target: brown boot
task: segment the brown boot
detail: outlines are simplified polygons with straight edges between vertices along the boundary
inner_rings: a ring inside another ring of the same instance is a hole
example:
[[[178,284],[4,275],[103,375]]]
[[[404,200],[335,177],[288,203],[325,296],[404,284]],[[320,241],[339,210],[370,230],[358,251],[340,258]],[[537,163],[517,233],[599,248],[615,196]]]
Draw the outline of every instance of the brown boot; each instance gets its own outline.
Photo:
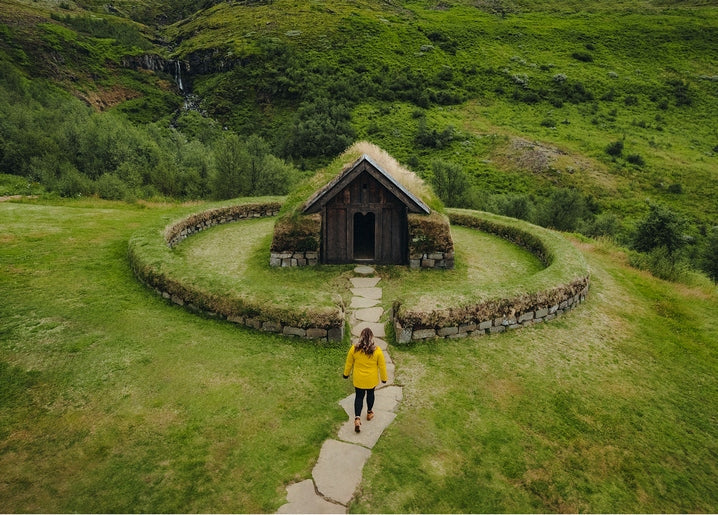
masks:
[[[368,411],[367,416],[367,420],[369,421],[373,419],[374,417],[374,412],[372,411]]]
[[[360,417],[355,417],[354,426],[355,424],[355,432],[359,433],[361,429],[360,430],[361,421]]]

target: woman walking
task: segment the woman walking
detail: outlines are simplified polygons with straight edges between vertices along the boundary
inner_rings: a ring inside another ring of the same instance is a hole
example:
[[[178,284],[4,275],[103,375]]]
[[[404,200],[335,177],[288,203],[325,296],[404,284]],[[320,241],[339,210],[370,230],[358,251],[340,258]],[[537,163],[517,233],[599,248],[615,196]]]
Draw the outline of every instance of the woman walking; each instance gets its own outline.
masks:
[[[367,403],[367,421],[371,420],[374,416],[373,409],[375,398],[375,389],[378,384],[380,375],[382,383],[386,383],[388,379],[385,360],[382,350],[375,345],[373,333],[369,327],[362,330],[359,341],[350,347],[346,360],[343,376],[346,380],[353,369],[353,384],[355,388],[355,400],[354,404],[355,416],[355,431],[360,433],[361,415],[365,396]]]

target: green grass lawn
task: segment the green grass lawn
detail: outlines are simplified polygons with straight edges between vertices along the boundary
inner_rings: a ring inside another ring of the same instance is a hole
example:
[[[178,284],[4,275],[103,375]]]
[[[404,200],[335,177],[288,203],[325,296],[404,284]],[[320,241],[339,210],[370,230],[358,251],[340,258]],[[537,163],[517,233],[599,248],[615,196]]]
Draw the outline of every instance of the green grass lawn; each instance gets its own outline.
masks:
[[[9,512],[271,512],[286,502],[286,484],[309,477],[323,441],[334,436],[346,413],[336,404],[351,391],[340,375],[346,349],[245,330],[224,322],[199,317],[166,302],[135,281],[127,260],[127,241],[136,230],[163,217],[177,218],[187,207],[130,205],[95,201],[0,203],[0,509]],[[671,285],[629,268],[620,251],[608,245],[578,244],[592,270],[592,288],[587,302],[556,321],[509,333],[455,341],[445,340],[390,349],[405,393],[397,418],[374,447],[353,512],[551,512],[555,511],[676,512],[717,512],[718,426],[714,407],[718,404],[718,323],[718,295],[714,287]],[[199,252],[190,238],[185,253]],[[214,230],[191,238],[212,238]]]
[[[0,507],[7,512],[272,512],[285,501],[285,483],[308,476],[322,441],[332,435],[346,415],[336,402],[348,393],[340,374],[346,349],[266,335],[199,317],[169,304],[135,281],[126,258],[128,237],[142,224],[177,209],[165,207],[146,209],[107,203],[85,205],[69,202],[59,206],[0,203],[0,292],[0,388]]]
[[[323,299],[342,299],[348,305],[351,295],[349,278],[354,276],[351,266],[321,266],[306,268],[273,268],[268,265],[272,229],[275,219],[258,219],[234,224],[227,224],[198,234],[182,242],[175,251],[181,272],[191,284],[209,289],[214,292],[223,291],[233,294],[242,293],[265,302],[302,306],[320,306]],[[451,229],[457,251],[455,270],[410,270],[406,267],[379,267],[379,272],[384,278],[384,304],[390,309],[394,300],[410,301],[412,306],[422,306],[428,309],[451,306],[456,302],[470,298],[487,298],[505,293],[507,284],[513,285],[527,280],[544,267],[538,259],[526,250],[496,236],[463,227],[456,226]]]
[[[404,383],[404,398],[399,415],[380,440],[365,470],[360,496],[350,509],[357,512],[714,512],[718,504],[718,427],[716,423],[718,343],[718,300],[715,287],[689,287],[663,282],[628,267],[624,255],[608,245],[580,245],[592,270],[592,288],[586,303],[558,320],[509,334],[454,341],[445,340],[392,349],[397,368],[397,382]]]

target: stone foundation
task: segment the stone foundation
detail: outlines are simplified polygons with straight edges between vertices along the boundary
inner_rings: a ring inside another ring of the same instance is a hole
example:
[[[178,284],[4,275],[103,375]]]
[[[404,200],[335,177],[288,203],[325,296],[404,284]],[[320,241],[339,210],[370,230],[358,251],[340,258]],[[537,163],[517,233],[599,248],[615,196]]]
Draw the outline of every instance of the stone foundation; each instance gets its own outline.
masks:
[[[444,252],[435,252],[419,254],[413,254],[410,256],[409,265],[411,269],[431,268],[444,269],[454,269],[454,250]]]
[[[316,265],[319,261],[319,251],[313,251],[291,252],[293,251],[277,252],[270,252],[270,266],[275,267],[284,267],[307,266]]]

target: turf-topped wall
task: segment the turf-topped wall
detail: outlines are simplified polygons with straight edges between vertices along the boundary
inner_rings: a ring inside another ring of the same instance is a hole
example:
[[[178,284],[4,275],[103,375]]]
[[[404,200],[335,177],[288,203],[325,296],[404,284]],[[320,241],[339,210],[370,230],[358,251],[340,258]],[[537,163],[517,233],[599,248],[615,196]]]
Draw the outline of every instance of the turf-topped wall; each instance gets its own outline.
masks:
[[[581,254],[564,238],[552,231],[517,220],[481,212],[460,210],[449,210],[449,218],[453,224],[475,228],[483,232],[494,234],[525,248],[537,256],[546,267],[522,283],[515,285],[505,296],[483,300],[478,293],[475,302],[468,302],[448,308],[425,311],[396,301],[393,308],[393,321],[397,343],[441,337],[453,338],[490,333],[496,333],[550,320],[573,308],[585,299],[589,288],[590,276],[587,265]]]
[[[247,204],[219,207],[193,214],[167,227],[164,236],[168,246],[173,247],[192,234],[218,225],[250,218],[258,218],[277,215],[281,207],[281,203],[275,202],[259,204]]]
[[[581,254],[561,234],[518,220],[482,212],[449,209],[449,218],[452,223],[495,235],[523,247],[538,257],[544,266],[542,271],[506,285],[506,293],[492,298],[481,297],[481,292],[472,290],[468,297],[442,308],[426,310],[413,305],[411,300],[393,303],[393,321],[397,343],[441,337],[457,337],[499,332],[553,319],[583,301],[588,293],[589,283],[588,268]],[[341,302],[301,306],[224,286],[223,281],[209,280],[197,281],[174,247],[191,234],[225,223],[275,215],[282,204],[274,201],[215,207],[158,223],[135,233],[130,241],[129,254],[132,267],[139,279],[165,298],[194,311],[264,331],[327,341],[340,341],[344,338],[345,312]],[[416,241],[416,251],[420,252],[420,241]],[[453,247],[449,250],[453,260]]]
[[[128,253],[131,265],[137,277],[164,298],[193,311],[263,331],[323,341],[342,341],[344,336],[345,316],[343,305],[304,307],[282,305],[233,290],[223,291],[188,278],[174,249],[177,244],[192,234],[224,223],[276,215],[282,205],[277,202],[262,202],[218,207],[191,214],[169,222],[162,222],[137,232],[130,240]]]

